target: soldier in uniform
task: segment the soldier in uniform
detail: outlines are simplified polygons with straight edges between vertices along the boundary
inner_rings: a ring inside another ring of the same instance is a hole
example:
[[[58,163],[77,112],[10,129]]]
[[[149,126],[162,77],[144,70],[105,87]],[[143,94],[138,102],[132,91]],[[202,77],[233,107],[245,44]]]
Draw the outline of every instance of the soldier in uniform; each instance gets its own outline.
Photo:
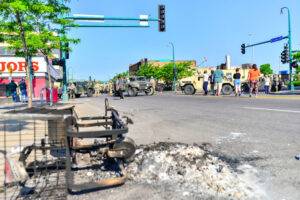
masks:
[[[71,99],[74,99],[75,98],[76,90],[76,85],[73,83],[70,84],[68,90],[69,88],[69,94]]]
[[[101,92],[101,84],[98,82],[97,82],[94,87],[95,91],[95,95],[98,96],[100,96]]]
[[[123,93],[124,85],[124,81],[121,77],[117,77],[119,78],[117,79],[115,85],[116,83],[116,90],[114,90],[118,93],[116,94],[121,98],[119,99],[124,99]]]
[[[151,86],[153,87],[154,93],[152,94],[155,94],[156,88],[156,80],[152,77],[154,76],[151,76],[150,81]]]

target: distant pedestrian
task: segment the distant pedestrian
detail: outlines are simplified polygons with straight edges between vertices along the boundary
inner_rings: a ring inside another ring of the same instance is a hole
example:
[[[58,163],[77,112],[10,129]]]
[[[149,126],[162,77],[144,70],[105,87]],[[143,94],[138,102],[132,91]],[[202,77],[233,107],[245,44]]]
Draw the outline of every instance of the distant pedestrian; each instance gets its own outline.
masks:
[[[17,93],[17,84],[13,81],[15,80],[11,80],[11,81],[8,85],[8,90],[10,90],[10,95],[11,95],[14,102],[18,102]]]
[[[250,83],[250,93],[249,95],[251,98],[253,93],[256,97],[258,93],[258,86],[260,74],[260,71],[258,69],[256,64],[252,64],[252,70],[251,68],[248,74],[248,80]]]
[[[21,100],[23,103],[27,101],[27,88],[26,83],[24,78],[23,77],[19,83],[19,87],[21,95]]]
[[[69,88],[69,98],[74,99],[76,96],[76,84],[74,83],[72,83],[70,84],[68,90]]]
[[[207,70],[205,70],[203,76],[203,85],[204,95],[207,95],[208,94],[208,90],[209,76],[207,72]]]
[[[238,69],[237,67],[236,72],[233,76],[234,82],[235,92],[235,96],[241,96],[241,82],[240,78],[241,80],[241,75],[239,71],[239,67]]]
[[[123,91],[124,87],[124,82],[121,77],[117,77],[119,78],[116,80],[116,87],[117,95],[121,98],[119,99],[124,99]]]
[[[265,94],[269,94],[270,89],[270,85],[271,81],[269,76],[267,75],[265,75],[264,78],[264,86]]]
[[[154,93],[152,94],[155,94],[156,88],[156,81],[153,76],[151,76],[150,81],[149,81],[153,89]]]
[[[278,75],[278,91],[281,91],[283,86],[283,82],[280,75]]]
[[[215,95],[215,89],[214,74],[214,70],[211,70],[211,75],[209,77],[210,86],[210,90],[212,95]]]
[[[216,71],[215,71],[213,75],[215,84],[216,84],[216,90],[217,88],[216,95],[218,96],[222,95],[221,94],[223,79],[224,75],[223,71],[222,71],[220,66],[218,66]]]

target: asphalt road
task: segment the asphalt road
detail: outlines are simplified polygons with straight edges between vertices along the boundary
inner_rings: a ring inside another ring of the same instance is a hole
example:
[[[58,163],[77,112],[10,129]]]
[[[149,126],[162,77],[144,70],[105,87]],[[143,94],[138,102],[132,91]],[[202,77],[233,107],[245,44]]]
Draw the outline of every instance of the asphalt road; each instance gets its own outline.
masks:
[[[296,154],[300,154],[300,98],[287,97],[283,98],[277,97],[246,98],[224,97],[205,97],[198,95],[193,96],[177,95],[169,93],[155,96],[142,96],[127,98],[120,100],[115,97],[108,97],[111,105],[118,109],[122,114],[132,118],[135,124],[129,126],[130,130],[129,136],[133,138],[138,144],[146,144],[156,142],[165,141],[189,143],[210,143],[213,151],[223,159],[229,162],[233,168],[242,163],[247,163],[255,167],[258,171],[259,177],[259,183],[270,199],[300,199],[300,162],[294,158]],[[74,101],[80,109],[82,115],[93,115],[103,111],[104,101],[104,96],[100,97],[78,99]]]

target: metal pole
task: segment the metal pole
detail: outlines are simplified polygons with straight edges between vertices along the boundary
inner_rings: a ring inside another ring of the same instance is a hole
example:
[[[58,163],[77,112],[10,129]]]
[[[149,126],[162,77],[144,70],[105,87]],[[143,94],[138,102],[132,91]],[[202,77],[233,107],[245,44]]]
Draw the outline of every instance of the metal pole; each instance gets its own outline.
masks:
[[[284,9],[286,9],[288,13],[288,37],[289,53],[289,73],[290,75],[289,80],[290,78],[289,83],[290,81],[289,85],[289,88],[292,92],[294,89],[293,81],[292,76],[293,72],[292,67],[293,58],[292,53],[292,43],[291,26],[291,20],[290,11],[288,7],[285,7],[281,8],[281,14],[282,14]]]
[[[252,55],[251,62],[254,63],[254,46],[252,46]],[[251,33],[249,34],[248,34],[250,38],[250,42],[252,45],[252,38],[253,34]]]
[[[63,103],[67,103],[68,101],[67,85],[67,77],[66,64],[65,53],[62,49],[62,48],[60,49],[61,53],[61,60],[63,61],[62,65],[63,63],[62,69],[63,67],[63,88],[62,101]],[[64,45],[62,42],[60,46],[62,47],[62,45]]]
[[[173,91],[176,92],[176,86],[177,76],[177,72],[175,60],[175,52],[174,45],[171,41],[170,44],[172,48],[172,54],[173,68],[174,77],[173,78]]]

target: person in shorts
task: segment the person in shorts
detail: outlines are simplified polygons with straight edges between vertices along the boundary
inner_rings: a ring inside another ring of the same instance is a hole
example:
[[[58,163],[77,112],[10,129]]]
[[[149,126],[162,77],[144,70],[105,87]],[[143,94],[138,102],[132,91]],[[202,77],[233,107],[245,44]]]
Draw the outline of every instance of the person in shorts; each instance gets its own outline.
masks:
[[[249,95],[251,98],[253,93],[255,96],[256,97],[258,93],[258,85],[259,81],[260,73],[259,69],[258,69],[256,64],[252,64],[252,70],[251,68],[248,74],[248,80],[250,84],[250,93]]]
[[[241,69],[237,68],[236,71],[236,72],[233,76],[234,82],[235,92],[235,96],[241,96],[241,82],[240,78],[241,80],[241,75],[239,71]]]
[[[220,96],[221,94],[222,87],[224,74],[223,71],[222,71],[220,66],[218,66],[216,71],[215,71],[213,76],[214,78],[215,83],[217,91],[216,94],[216,96]]]

